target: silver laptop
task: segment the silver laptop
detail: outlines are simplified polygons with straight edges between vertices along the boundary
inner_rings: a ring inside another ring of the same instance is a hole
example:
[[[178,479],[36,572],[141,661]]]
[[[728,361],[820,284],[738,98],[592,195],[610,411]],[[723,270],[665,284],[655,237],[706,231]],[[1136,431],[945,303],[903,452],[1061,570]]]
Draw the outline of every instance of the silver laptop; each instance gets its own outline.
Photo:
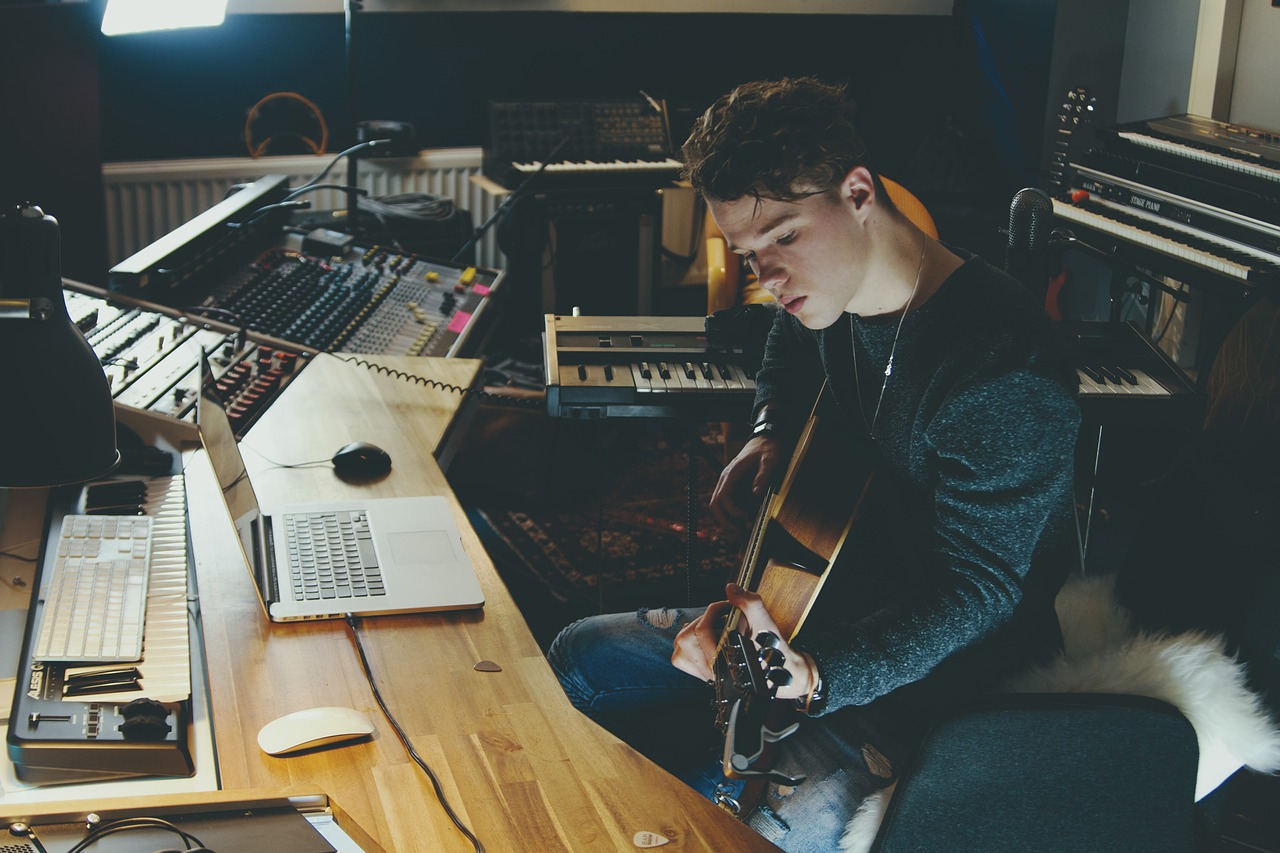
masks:
[[[197,405],[198,430],[240,540],[268,619],[275,622],[341,618],[347,615],[369,615],[478,608],[485,602],[471,561],[465,553],[446,498],[435,496],[332,502],[306,502],[274,507],[267,513],[260,508],[222,400],[206,359],[201,360],[201,392]]]

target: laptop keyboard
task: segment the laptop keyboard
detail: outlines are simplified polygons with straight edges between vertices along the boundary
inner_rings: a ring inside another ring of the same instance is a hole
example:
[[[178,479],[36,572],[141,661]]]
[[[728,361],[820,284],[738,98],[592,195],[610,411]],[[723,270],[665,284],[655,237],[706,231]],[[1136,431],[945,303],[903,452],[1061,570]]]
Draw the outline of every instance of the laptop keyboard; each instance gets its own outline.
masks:
[[[139,661],[142,656],[143,634],[151,548],[151,517],[143,516],[71,515],[63,517],[53,568],[42,582],[41,595],[43,606],[33,654],[33,660],[92,663],[118,663]]]
[[[378,564],[365,510],[287,514],[283,515],[294,599],[301,601],[355,598],[386,595],[383,580]]]

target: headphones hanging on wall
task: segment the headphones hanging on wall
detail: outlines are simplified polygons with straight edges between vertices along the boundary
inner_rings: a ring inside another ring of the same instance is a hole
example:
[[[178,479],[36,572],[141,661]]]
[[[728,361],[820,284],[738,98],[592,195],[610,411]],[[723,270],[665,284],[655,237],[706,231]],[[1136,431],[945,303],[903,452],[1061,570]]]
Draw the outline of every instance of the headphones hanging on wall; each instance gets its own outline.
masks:
[[[313,102],[301,95],[293,92],[278,92],[265,96],[248,110],[244,127],[244,138],[250,156],[256,159],[268,153],[268,148],[274,140],[285,138],[300,139],[314,155],[325,154],[328,140],[328,130],[322,114]],[[261,141],[255,142],[255,135],[265,136]],[[311,126],[304,131],[297,128]]]

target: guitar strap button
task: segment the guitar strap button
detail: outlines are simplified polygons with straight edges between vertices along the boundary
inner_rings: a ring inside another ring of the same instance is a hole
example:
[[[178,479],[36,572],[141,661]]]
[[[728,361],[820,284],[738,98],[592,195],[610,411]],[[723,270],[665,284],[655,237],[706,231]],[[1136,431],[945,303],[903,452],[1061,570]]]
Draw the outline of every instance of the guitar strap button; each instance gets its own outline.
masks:
[[[741,811],[741,805],[737,799],[731,794],[726,791],[718,790],[713,794],[713,802],[721,808],[733,815],[738,816]]]

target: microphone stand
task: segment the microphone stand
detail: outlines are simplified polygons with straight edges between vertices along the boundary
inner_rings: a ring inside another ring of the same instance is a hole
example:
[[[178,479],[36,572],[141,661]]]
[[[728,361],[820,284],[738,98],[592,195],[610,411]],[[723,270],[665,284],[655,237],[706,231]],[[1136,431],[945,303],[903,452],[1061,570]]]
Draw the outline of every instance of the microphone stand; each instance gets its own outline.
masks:
[[[363,0],[344,0],[344,11],[345,21],[344,40],[346,67],[349,122],[354,135],[358,137],[358,107],[357,80],[353,34],[355,13],[363,8]],[[358,155],[354,153],[348,157],[347,194],[347,232],[358,238],[359,222],[359,195],[356,190],[358,186]]]
[[[1119,256],[1114,248],[1110,251],[1106,251],[1082,241],[1067,229],[1055,229],[1051,234],[1049,244],[1050,248],[1073,248],[1103,261],[1113,272],[1136,278],[1151,288],[1169,295],[1176,301],[1183,303],[1189,302],[1189,297],[1185,292],[1173,288],[1149,274],[1131,262]],[[1115,309],[1115,294],[1120,288],[1113,284],[1112,289],[1113,313]]]
[[[460,261],[468,252],[472,250],[483,236],[506,212],[515,200],[522,196],[533,180],[539,176],[556,156],[569,142],[569,137],[565,137],[557,144],[542,162],[539,168],[525,178],[475,231],[469,240],[452,256],[451,261]]]

